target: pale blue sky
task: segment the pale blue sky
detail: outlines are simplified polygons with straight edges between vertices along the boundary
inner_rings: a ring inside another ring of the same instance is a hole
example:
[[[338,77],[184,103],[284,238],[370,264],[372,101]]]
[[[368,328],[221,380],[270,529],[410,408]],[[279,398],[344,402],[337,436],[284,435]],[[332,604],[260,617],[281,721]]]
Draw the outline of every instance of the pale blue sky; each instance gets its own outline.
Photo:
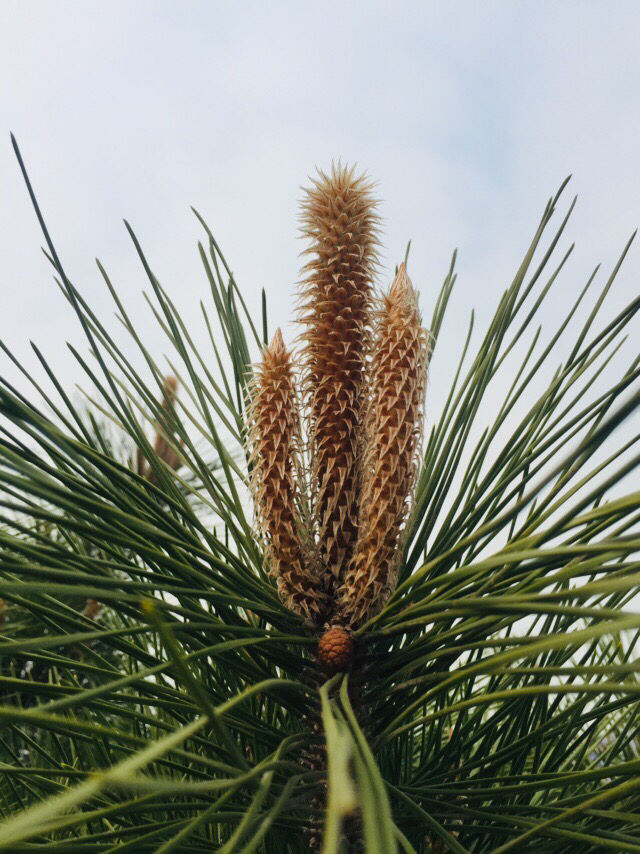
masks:
[[[211,2],[0,0],[0,277],[0,335],[29,365],[28,338],[38,342],[67,383],[81,376],[61,342],[83,342],[75,322],[38,250],[42,242],[9,142],[9,129],[16,134],[46,217],[69,274],[100,313],[112,308],[92,259],[100,257],[158,355],[163,347],[139,295],[146,281],[121,221],[125,216],[134,227],[158,277],[194,328],[200,328],[198,300],[208,296],[195,245],[201,233],[189,208],[196,205],[212,227],[250,304],[257,306],[262,286],[269,292],[271,322],[286,325],[291,318],[297,271],[296,206],[306,174],[336,158],[357,162],[379,182],[385,237],[383,284],[412,237],[411,271],[427,319],[454,246],[458,246],[460,276],[431,376],[432,407],[442,399],[471,306],[486,320],[518,265],[547,198],[570,171],[580,201],[564,246],[576,239],[578,248],[543,319],[553,324],[599,260],[609,269],[640,218],[640,4],[631,0],[562,2],[367,2]],[[611,299],[610,314],[640,291],[640,250],[633,250]],[[637,353],[637,336],[626,352]]]

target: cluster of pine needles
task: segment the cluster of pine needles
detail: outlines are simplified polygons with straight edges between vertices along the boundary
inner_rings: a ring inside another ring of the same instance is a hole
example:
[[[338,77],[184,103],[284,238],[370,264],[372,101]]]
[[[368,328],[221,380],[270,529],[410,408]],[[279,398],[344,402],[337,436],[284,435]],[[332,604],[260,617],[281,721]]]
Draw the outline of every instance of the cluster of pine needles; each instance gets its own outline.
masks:
[[[202,331],[191,329],[157,277],[130,225],[126,226],[146,277],[153,320],[166,336],[166,361],[158,362],[101,263],[97,270],[114,302],[118,334],[99,316],[62,265],[15,145],[56,281],[86,340],[85,348],[68,345],[86,379],[83,399],[64,387],[43,350],[33,346],[40,373],[20,361],[3,343],[0,411],[0,851],[122,852],[373,852],[640,851],[640,661],[634,656],[640,625],[636,601],[640,579],[640,492],[636,491],[640,356],[624,361],[640,304],[640,296],[612,314],[608,298],[630,242],[609,276],[594,270],[563,316],[557,312],[573,246],[565,246],[572,201],[552,229],[565,186],[547,203],[532,240],[482,334],[444,325],[456,278],[455,255],[439,290],[422,280],[420,301],[434,306],[424,326],[405,262],[398,265],[389,288],[380,291],[379,213],[369,180],[340,165],[316,176],[302,199],[301,221],[307,259],[300,278],[299,341],[288,350],[279,331],[269,335],[266,294],[259,318],[252,315],[212,232],[196,212],[204,236],[198,247],[209,295],[202,302]],[[427,369],[450,384],[442,404],[425,394]],[[549,332],[538,324],[543,314],[557,323]]]

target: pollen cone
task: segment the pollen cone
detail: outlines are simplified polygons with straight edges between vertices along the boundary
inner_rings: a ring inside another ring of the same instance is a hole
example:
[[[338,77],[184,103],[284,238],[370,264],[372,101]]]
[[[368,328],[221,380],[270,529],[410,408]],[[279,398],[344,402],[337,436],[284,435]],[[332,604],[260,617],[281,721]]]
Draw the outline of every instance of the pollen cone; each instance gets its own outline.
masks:
[[[428,354],[428,334],[421,326],[416,294],[402,263],[377,316],[374,347],[370,369],[370,396],[365,419],[365,444],[360,503],[358,542],[339,595],[341,613],[352,625],[360,623],[380,610],[395,584],[397,568],[404,543],[403,535],[411,505],[419,459]]]
[[[301,213],[301,231],[310,244],[305,252],[311,258],[304,267],[300,293],[301,301],[303,386],[309,414],[308,431],[311,445],[315,524],[325,575],[325,586],[330,592],[341,577],[353,551],[357,532],[356,496],[358,485],[357,456],[360,443],[361,409],[360,401],[370,334],[373,274],[377,263],[377,224],[376,203],[371,193],[371,185],[364,176],[354,177],[354,169],[333,166],[330,176],[320,172],[303,199]]]
[[[168,436],[160,422],[156,422],[155,427],[154,450],[157,456],[165,462],[169,468],[176,470],[180,467],[181,463],[180,457],[175,449],[175,444],[170,441]],[[163,388],[164,394],[162,404],[162,408],[166,413],[174,407],[177,396],[178,382],[174,376],[169,375],[165,378]],[[144,469],[144,477],[151,482],[155,482],[155,477],[153,472],[148,465]],[[138,461],[138,469],[142,464]]]
[[[283,600],[292,610],[316,622],[321,619],[325,597],[319,588],[320,580],[306,564],[300,542],[301,528],[296,506],[296,487],[294,478],[295,460],[299,439],[297,404],[291,359],[278,329],[264,353],[262,363],[256,368],[250,392],[249,407],[249,450],[251,464],[251,485],[258,526],[265,539],[270,573],[276,578],[279,592]]]

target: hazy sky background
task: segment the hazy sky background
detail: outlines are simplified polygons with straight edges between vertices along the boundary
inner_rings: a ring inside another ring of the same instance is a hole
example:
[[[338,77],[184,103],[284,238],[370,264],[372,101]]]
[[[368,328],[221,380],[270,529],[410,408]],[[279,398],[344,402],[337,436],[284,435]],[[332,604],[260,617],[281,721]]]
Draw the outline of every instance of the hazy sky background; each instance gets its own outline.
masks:
[[[36,365],[27,345],[34,338],[67,384],[82,376],[63,344],[68,339],[84,347],[80,331],[39,250],[42,240],[9,141],[9,130],[16,134],[47,220],[68,273],[100,315],[113,310],[93,259],[99,256],[158,358],[165,348],[142,301],[145,276],[121,220],[125,216],[136,231],[156,274],[195,331],[202,329],[197,301],[209,298],[195,243],[203,234],[189,207],[193,204],[209,222],[250,305],[258,309],[261,287],[268,289],[271,327],[282,324],[289,339],[301,244],[296,237],[296,206],[307,174],[335,158],[357,163],[378,181],[385,235],[383,285],[412,238],[410,269],[427,321],[454,246],[459,248],[459,279],[431,371],[431,412],[442,402],[472,305],[483,328],[524,253],[546,201],[567,174],[574,173],[562,211],[576,191],[581,197],[561,248],[576,240],[577,248],[542,318],[551,330],[599,260],[607,274],[640,218],[640,5],[636,2],[367,2],[212,2],[0,0],[0,277],[0,336],[28,366]],[[640,291],[640,245],[631,252],[603,315],[609,317]],[[637,353],[637,333],[626,347],[627,362]]]

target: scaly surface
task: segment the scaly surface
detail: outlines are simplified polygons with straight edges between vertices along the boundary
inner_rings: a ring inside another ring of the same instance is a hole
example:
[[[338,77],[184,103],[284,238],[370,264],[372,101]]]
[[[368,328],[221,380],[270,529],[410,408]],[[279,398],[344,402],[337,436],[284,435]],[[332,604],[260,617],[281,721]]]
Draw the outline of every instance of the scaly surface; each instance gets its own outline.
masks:
[[[412,494],[418,468],[428,353],[428,334],[421,326],[416,294],[406,271],[405,265],[401,263],[388,295],[384,297],[377,319],[374,349],[370,370],[370,395],[364,424],[365,444],[360,500],[359,535],[354,554],[339,593],[341,612],[349,623],[358,624],[381,608],[395,584],[398,563],[402,555],[403,533],[410,510]]]
[[[370,183],[364,176],[354,177],[354,170],[335,165],[328,176],[322,172],[306,192],[301,211],[302,234],[310,242],[306,253],[311,256],[303,271],[301,320],[305,327],[302,337],[303,388],[308,406],[308,431],[311,444],[313,491],[315,495],[314,515],[326,589],[331,592],[351,557],[357,534],[358,449],[360,445],[361,397],[370,333],[372,298],[372,279],[377,260],[377,213]]]
[[[281,597],[290,608],[307,618],[318,621],[323,611],[325,597],[320,588],[320,578],[306,565],[300,540],[301,523],[296,509],[295,456],[299,439],[297,403],[291,360],[279,329],[264,352],[262,362],[256,369],[250,395],[249,420],[250,457],[252,462],[251,485],[259,528],[265,540],[269,570],[276,579]]]

